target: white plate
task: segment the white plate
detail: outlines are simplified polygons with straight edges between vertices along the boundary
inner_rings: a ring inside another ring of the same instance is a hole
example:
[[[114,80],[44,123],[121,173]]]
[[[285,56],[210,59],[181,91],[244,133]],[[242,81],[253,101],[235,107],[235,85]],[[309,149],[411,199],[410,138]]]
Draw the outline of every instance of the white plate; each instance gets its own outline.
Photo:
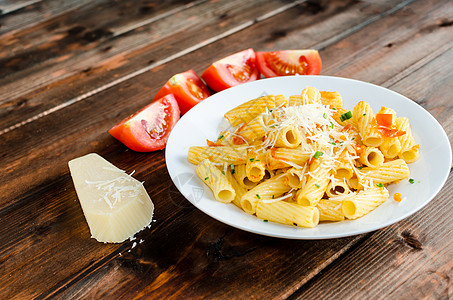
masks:
[[[189,201],[203,212],[224,223],[247,231],[269,236],[294,239],[322,239],[344,237],[372,231],[388,226],[411,215],[425,206],[438,193],[445,182],[450,171],[452,155],[447,135],[438,122],[423,108],[411,100],[395,92],[369,83],[343,78],[324,76],[295,76],[264,79],[234,87],[218,93],[200,103],[183,116],[172,131],[166,147],[166,162],[169,173],[174,183],[179,190]],[[307,85],[315,87],[320,90],[337,91],[342,95],[345,108],[352,109],[355,104],[362,100],[369,102],[376,113],[382,105],[393,108],[399,116],[409,117],[414,138],[421,148],[420,160],[409,165],[412,177],[416,183],[410,184],[407,179],[395,185],[389,186],[390,196],[399,191],[406,200],[398,203],[390,199],[369,214],[356,220],[328,223],[321,223],[315,228],[309,229],[263,221],[244,212],[232,204],[223,204],[214,199],[211,190],[195,175],[195,166],[188,162],[187,157],[189,147],[195,145],[206,146],[206,139],[216,140],[220,130],[220,124],[224,124],[223,113],[248,100],[267,94],[281,94],[288,96],[300,93]]]

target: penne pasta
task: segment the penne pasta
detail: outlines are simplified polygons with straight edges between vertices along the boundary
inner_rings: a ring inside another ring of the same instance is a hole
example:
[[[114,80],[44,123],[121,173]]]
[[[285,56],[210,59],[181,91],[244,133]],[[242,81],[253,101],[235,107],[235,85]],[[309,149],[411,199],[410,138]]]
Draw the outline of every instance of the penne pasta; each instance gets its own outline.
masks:
[[[370,105],[367,102],[361,101],[354,108],[352,113],[353,117],[357,124],[362,141],[364,145],[372,147],[378,147],[382,144],[383,140],[382,135],[377,131],[375,116]]]
[[[291,189],[287,184],[287,179],[284,173],[277,176],[269,179],[259,184],[253,188],[248,191],[241,199],[241,203],[243,208],[245,212],[252,214],[256,213],[256,207],[257,203],[261,200],[268,200],[277,198],[287,192]]]
[[[208,147],[193,146],[189,148],[188,160],[196,166],[197,175],[213,190],[215,199],[226,203],[230,202],[246,212],[264,220],[292,226],[312,228],[320,222],[332,222],[356,219],[372,211],[389,198],[389,193],[385,186],[409,177],[410,173],[407,163],[414,161],[419,157],[419,145],[414,141],[408,119],[396,116],[396,112],[390,108],[382,107],[376,116],[367,102],[361,101],[351,111],[343,107],[343,99],[338,92],[319,91],[313,87],[306,87],[301,94],[288,97],[270,95],[251,100],[227,112],[225,117],[233,127],[221,132],[215,143],[208,141]]]
[[[198,176],[212,191],[216,200],[220,202],[227,203],[233,201],[236,195],[234,188],[232,187],[225,174],[222,173],[216,166],[212,164],[209,160],[205,159],[197,165],[196,169],[196,173]]]
[[[260,201],[257,205],[256,212],[257,217],[261,219],[289,225],[312,228],[316,226],[319,222],[319,213],[318,208],[299,205],[295,203],[291,203],[282,201],[271,203],[264,203]]]
[[[227,146],[209,147],[193,146],[189,148],[188,157],[189,162],[193,164],[198,164],[203,160],[207,159],[214,163],[218,163],[223,164],[223,163],[232,164],[245,164],[247,157],[247,148],[231,147]]]
[[[353,196],[347,199],[343,200],[342,207],[342,211],[345,217],[352,220],[360,217],[368,213],[373,210],[387,200],[389,196],[388,190],[384,188],[374,187],[360,192]]]

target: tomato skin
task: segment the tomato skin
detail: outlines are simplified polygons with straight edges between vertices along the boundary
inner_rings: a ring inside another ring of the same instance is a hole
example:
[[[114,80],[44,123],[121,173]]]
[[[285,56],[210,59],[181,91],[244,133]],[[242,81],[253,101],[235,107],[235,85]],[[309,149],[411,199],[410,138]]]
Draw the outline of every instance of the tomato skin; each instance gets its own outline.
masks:
[[[211,95],[207,87],[193,70],[188,70],[188,71],[181,73],[176,74],[170,78],[167,82],[158,92],[155,96],[153,100],[159,99],[168,94],[173,94],[178,103],[181,114],[182,115],[192,108],[194,106]]]
[[[237,85],[256,80],[260,78],[260,73],[256,63],[256,55],[253,49],[250,48],[233,54],[215,62],[202,73],[201,77],[211,89],[218,92]]]
[[[173,128],[180,117],[179,107],[175,98],[172,94],[168,94],[160,99],[149,104],[130,116],[124,119],[113,127],[108,131],[111,135],[120,141],[130,149],[139,152],[147,152],[164,149],[170,133]]]
[[[317,50],[313,50],[285,50],[266,52],[256,52],[256,57],[258,66],[262,75],[268,78],[280,76],[303,75],[319,75],[322,65],[322,60]],[[287,65],[289,68],[284,71],[279,69]]]

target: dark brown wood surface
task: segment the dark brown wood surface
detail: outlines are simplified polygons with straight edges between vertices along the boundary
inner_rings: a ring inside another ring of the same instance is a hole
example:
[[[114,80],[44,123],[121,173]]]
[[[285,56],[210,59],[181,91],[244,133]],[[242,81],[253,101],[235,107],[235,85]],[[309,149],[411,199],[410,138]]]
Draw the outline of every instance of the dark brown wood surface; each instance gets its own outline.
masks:
[[[112,1],[0,0],[0,241],[0,299],[81,298],[85,299],[140,298],[311,299],[448,299],[453,297],[453,181],[451,175],[444,187],[429,205],[407,219],[377,231],[347,238],[313,241],[283,240],[241,231],[214,220],[194,207],[177,191],[166,170],[164,152],[138,153],[129,150],[109,135],[106,131],[123,118],[149,103],[157,91],[173,74],[192,69],[199,74],[215,60],[246,48],[262,51],[309,48],[319,49],[323,62],[322,74],[354,78],[384,86],[411,98],[431,113],[443,126],[451,141],[453,137],[453,6],[449,0],[347,1]],[[101,244],[92,239],[76,196],[67,165],[68,160],[95,151],[142,181],[156,206],[153,226],[137,235],[144,243]]]

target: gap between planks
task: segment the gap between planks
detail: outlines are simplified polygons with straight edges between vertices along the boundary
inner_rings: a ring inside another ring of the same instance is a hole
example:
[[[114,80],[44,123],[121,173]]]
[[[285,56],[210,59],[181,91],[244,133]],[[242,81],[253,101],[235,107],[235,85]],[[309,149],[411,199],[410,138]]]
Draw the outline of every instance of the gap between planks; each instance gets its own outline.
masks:
[[[214,37],[205,40],[197,44],[180,51],[170,56],[124,76],[76,97],[56,106],[46,110],[34,116],[3,129],[0,132],[0,136],[27,124],[60,110],[73,104],[81,101],[131,79],[162,65],[176,59],[202,48],[247,28],[257,23],[275,16],[300,4],[307,0],[299,0],[283,6],[275,10],[257,18],[243,23]],[[311,48],[324,48],[329,45],[337,42],[365,27],[403,8],[416,0],[408,0],[388,10],[381,13],[377,16],[367,20],[347,30],[342,34],[317,44]]]

